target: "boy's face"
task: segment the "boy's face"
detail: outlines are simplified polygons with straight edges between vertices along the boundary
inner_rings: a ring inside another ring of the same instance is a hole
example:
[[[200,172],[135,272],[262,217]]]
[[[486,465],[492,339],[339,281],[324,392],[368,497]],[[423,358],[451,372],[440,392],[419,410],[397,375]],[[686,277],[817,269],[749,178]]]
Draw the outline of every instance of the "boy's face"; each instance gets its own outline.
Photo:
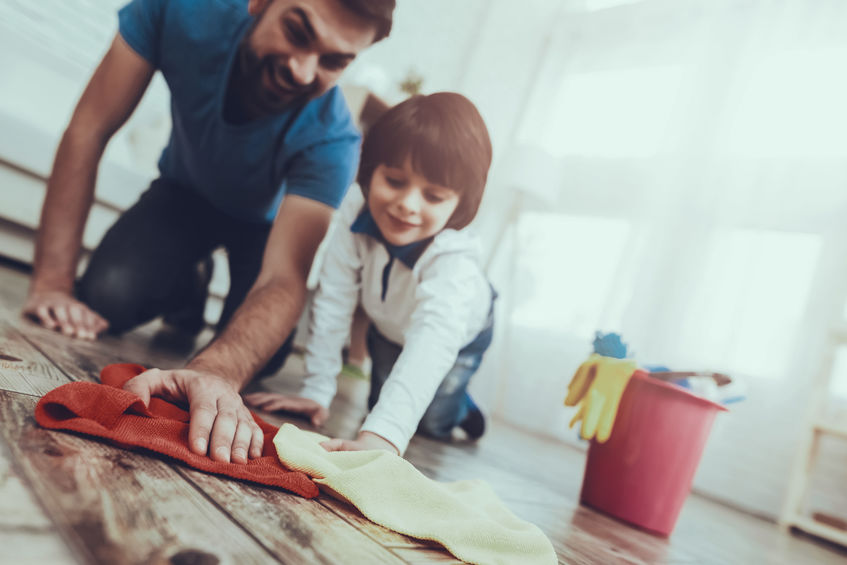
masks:
[[[350,11],[338,0],[249,0],[248,12],[258,18],[241,48],[240,59],[241,71],[248,95],[248,103],[261,114],[278,113],[293,103],[318,97],[335,85],[342,72],[358,53],[373,43],[376,31],[373,24]]]
[[[428,238],[443,230],[459,203],[459,194],[451,188],[431,183],[412,169],[410,159],[407,158],[402,167],[390,167],[382,164],[374,170],[368,192],[368,207],[384,238],[392,245],[406,245]]]

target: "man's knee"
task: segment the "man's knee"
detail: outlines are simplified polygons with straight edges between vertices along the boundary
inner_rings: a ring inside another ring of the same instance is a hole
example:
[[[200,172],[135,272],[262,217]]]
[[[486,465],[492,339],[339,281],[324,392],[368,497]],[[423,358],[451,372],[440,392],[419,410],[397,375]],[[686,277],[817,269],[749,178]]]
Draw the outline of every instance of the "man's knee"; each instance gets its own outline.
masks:
[[[141,313],[144,309],[145,294],[139,284],[138,277],[128,265],[104,265],[96,268],[89,268],[79,283],[78,290],[79,298],[91,308],[109,322],[109,333],[122,333],[145,321],[141,319]]]

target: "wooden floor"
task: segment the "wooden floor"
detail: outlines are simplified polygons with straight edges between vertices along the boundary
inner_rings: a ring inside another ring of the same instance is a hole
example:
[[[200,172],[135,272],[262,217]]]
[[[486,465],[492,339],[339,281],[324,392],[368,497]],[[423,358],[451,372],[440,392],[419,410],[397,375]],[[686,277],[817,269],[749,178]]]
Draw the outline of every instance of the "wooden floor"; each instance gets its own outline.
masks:
[[[113,362],[135,362],[150,366],[177,367],[190,352],[157,336],[155,324],[120,338],[105,338],[95,343],[72,341],[19,319],[18,312],[29,279],[25,274],[0,264],[0,563],[162,563],[411,564],[456,562],[446,551],[392,532],[368,522],[353,508],[325,496],[309,501],[281,491],[214,477],[144,454],[125,451],[75,435],[40,429],[33,420],[33,408],[39,396],[70,380],[96,380],[100,367]],[[846,552],[803,536],[784,534],[773,524],[691,495],[671,540],[659,539],[578,505],[578,496],[585,455],[553,441],[528,435],[495,421],[479,444],[445,444],[415,437],[406,457],[431,478],[446,481],[470,478],[484,478],[516,514],[538,525],[549,536],[562,563],[782,564],[845,563]],[[365,382],[344,380],[327,429],[333,435],[353,435],[364,413]],[[297,372],[296,358],[283,374],[261,384],[268,388],[286,390],[292,386],[291,374]]]

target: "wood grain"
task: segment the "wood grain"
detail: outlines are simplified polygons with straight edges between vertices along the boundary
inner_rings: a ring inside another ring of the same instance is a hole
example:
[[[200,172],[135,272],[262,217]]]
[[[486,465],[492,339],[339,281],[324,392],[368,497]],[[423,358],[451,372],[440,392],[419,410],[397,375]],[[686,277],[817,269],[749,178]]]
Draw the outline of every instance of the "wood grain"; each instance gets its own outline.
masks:
[[[179,472],[225,510],[232,518],[240,523],[283,563],[300,563],[334,565],[338,563],[387,564],[399,564],[404,563],[388,550],[342,519],[316,500],[309,500],[278,490],[223,479],[189,469],[182,468]]]
[[[164,461],[65,433],[48,431],[37,427],[32,416],[36,400],[31,397],[9,392],[0,392],[0,431],[14,459],[56,526],[73,545],[86,562],[111,564],[180,562],[187,563],[267,563],[270,559],[268,552]]]
[[[72,340],[20,320],[19,311],[29,278],[0,265],[0,388],[16,392],[0,392],[0,565],[20,565],[30,555],[39,557],[35,562],[68,563],[75,557],[85,563],[240,563],[244,562],[329,563],[456,563],[444,549],[394,533],[365,519],[354,507],[327,497],[308,502],[282,492],[209,476],[153,457],[117,449],[73,435],[41,430],[31,419],[34,396],[68,380],[94,380],[105,364],[121,361],[164,367],[181,365],[196,344],[173,344],[158,338],[160,325],[151,324],[120,338],[106,337],[93,344]],[[414,437],[405,456],[427,476],[439,481],[484,478],[512,511],[539,526],[551,539],[561,564],[708,564],[763,563],[786,565],[797,563],[844,564],[847,551],[815,542],[807,536],[787,536],[772,523],[741,513],[699,496],[689,496],[675,532],[669,540],[656,537],[580,505],[578,499],[585,459],[583,452],[491,419],[488,432],[479,443],[445,443]],[[351,438],[362,421],[367,382],[340,382],[332,419],[322,432]],[[285,372],[269,380],[267,388],[299,386],[296,357]],[[269,417],[274,422],[290,421],[309,429],[303,420]]]
[[[4,441],[0,441],[0,545],[3,549],[0,555],[0,563],[18,564],[25,563],[47,563],[59,565],[69,565],[77,562],[55,526],[38,504],[25,481],[19,476],[13,464],[8,447]]]
[[[322,505],[375,541],[388,548],[406,548],[411,549],[432,548],[432,543],[415,539],[386,528],[373,522],[365,517],[356,507],[349,503],[329,496],[323,496],[318,500]]]
[[[69,382],[67,376],[58,369],[24,338],[20,333],[4,320],[0,318],[0,389],[26,394],[40,396],[60,385]]]

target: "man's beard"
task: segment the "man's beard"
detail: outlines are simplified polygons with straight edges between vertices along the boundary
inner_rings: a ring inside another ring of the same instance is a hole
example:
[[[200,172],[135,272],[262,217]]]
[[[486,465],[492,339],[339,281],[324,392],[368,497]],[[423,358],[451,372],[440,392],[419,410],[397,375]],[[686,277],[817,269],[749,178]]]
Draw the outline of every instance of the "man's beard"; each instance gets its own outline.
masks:
[[[268,115],[281,113],[293,105],[300,105],[319,95],[317,80],[306,86],[296,83],[289,67],[277,57],[271,55],[260,57],[250,47],[249,40],[252,30],[246,36],[239,49],[236,73],[234,73],[237,84],[232,85],[241,93],[240,98],[245,107],[244,111],[249,114]],[[269,88],[264,85],[266,81],[277,88]]]

